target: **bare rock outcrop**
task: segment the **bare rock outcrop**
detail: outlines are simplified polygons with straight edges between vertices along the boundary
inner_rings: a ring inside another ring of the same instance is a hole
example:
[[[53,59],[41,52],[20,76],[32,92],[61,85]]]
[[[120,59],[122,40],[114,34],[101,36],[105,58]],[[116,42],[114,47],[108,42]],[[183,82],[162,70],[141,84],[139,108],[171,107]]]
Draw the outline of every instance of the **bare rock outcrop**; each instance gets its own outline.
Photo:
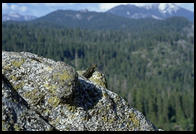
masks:
[[[53,130],[66,131],[141,131],[157,131],[158,129],[149,121],[145,118],[143,114],[132,107],[122,98],[117,94],[107,89],[107,84],[103,74],[97,71],[95,71],[89,79],[85,78],[80,71],[76,72],[74,68],[62,62],[58,62],[26,52],[10,52],[2,51],[2,122],[3,130],[27,130],[32,131],[36,130],[47,131]]]

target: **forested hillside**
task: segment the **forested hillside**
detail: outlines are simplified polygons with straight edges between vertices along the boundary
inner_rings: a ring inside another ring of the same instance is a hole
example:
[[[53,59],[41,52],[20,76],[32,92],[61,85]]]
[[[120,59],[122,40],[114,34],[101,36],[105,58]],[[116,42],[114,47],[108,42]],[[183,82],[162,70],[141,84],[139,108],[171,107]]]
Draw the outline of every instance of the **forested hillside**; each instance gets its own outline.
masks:
[[[96,25],[92,29],[70,28],[59,26],[52,26],[48,24],[39,23],[21,23],[7,22],[2,24],[2,49],[8,51],[25,51],[35,53],[39,55],[57,60],[63,61],[74,66],[78,70],[86,69],[90,65],[94,63],[98,64],[98,70],[106,74],[109,89],[119,94],[127,100],[130,104],[140,111],[159,128],[166,130],[193,130],[194,126],[194,36],[193,25],[183,18],[179,17],[174,17],[163,21],[152,21],[152,19],[146,19],[147,21],[143,23],[145,19],[137,20],[137,24],[131,26],[125,30],[101,29],[96,29]]]

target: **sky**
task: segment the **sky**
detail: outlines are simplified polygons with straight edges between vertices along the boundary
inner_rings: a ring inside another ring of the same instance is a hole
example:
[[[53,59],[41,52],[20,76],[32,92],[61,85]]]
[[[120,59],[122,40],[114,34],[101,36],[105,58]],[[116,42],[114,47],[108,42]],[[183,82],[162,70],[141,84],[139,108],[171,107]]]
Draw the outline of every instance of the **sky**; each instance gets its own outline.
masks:
[[[151,3],[2,3],[2,12],[3,14],[18,13],[22,15],[31,15],[36,16],[38,17],[43,16],[49,13],[59,9],[68,10],[68,9],[73,10],[78,10],[87,9],[90,11],[103,12],[108,10],[116,6],[124,4],[130,4],[140,6],[153,4]],[[186,9],[191,10],[189,11],[194,11],[194,3],[174,3],[177,5]]]

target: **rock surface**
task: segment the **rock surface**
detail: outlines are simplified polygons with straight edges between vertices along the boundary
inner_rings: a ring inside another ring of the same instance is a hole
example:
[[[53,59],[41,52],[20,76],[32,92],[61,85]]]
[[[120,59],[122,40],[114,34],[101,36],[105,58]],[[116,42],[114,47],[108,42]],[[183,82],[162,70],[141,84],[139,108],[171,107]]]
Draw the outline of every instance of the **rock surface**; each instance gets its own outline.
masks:
[[[155,131],[159,130],[138,111],[129,105],[125,100],[115,93],[112,92],[107,89],[107,84],[103,74],[97,71],[93,73],[91,78],[87,79],[81,75],[81,71],[76,72],[74,68],[62,62],[56,62],[50,59],[44,58],[28,52],[10,52],[2,51],[2,130],[25,130],[32,131],[36,130],[45,131],[57,130],[62,131],[125,131]]]

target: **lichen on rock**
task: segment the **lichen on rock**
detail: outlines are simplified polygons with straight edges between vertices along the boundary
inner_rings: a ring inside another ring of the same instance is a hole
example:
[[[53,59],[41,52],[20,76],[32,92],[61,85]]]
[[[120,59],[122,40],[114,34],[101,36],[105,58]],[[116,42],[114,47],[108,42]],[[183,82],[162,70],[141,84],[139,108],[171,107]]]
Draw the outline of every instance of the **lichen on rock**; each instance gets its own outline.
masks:
[[[124,99],[115,93],[107,89],[107,83],[104,75],[96,70],[89,79],[82,76],[83,71],[78,71],[76,72],[74,68],[62,62],[58,62],[27,52],[10,52],[2,51],[2,75],[7,79],[1,81],[3,82],[2,89],[2,110],[3,108],[2,115],[3,130],[27,130],[32,131],[36,130],[47,131],[51,130],[70,131],[87,131],[85,130],[94,131],[132,131],[130,130],[139,131],[151,131],[158,130],[154,125],[143,116],[143,114],[128,105]],[[15,94],[16,97],[9,94]]]
[[[13,88],[11,84],[3,74],[2,77],[2,130],[5,131],[19,131],[23,130],[28,131],[45,131],[54,130],[55,128],[43,119],[34,111],[30,109],[29,108],[28,104]]]
[[[76,87],[75,88],[77,80],[78,77],[76,71],[70,66],[66,65],[62,62],[58,62],[58,63],[54,68],[52,71],[52,76],[53,80],[52,82],[53,84],[57,83],[59,87],[54,90],[56,96],[60,99],[69,99],[71,98]]]
[[[91,77],[88,79],[98,85],[103,87],[106,88],[107,88],[107,84],[106,80],[105,75],[97,71],[95,71]]]

